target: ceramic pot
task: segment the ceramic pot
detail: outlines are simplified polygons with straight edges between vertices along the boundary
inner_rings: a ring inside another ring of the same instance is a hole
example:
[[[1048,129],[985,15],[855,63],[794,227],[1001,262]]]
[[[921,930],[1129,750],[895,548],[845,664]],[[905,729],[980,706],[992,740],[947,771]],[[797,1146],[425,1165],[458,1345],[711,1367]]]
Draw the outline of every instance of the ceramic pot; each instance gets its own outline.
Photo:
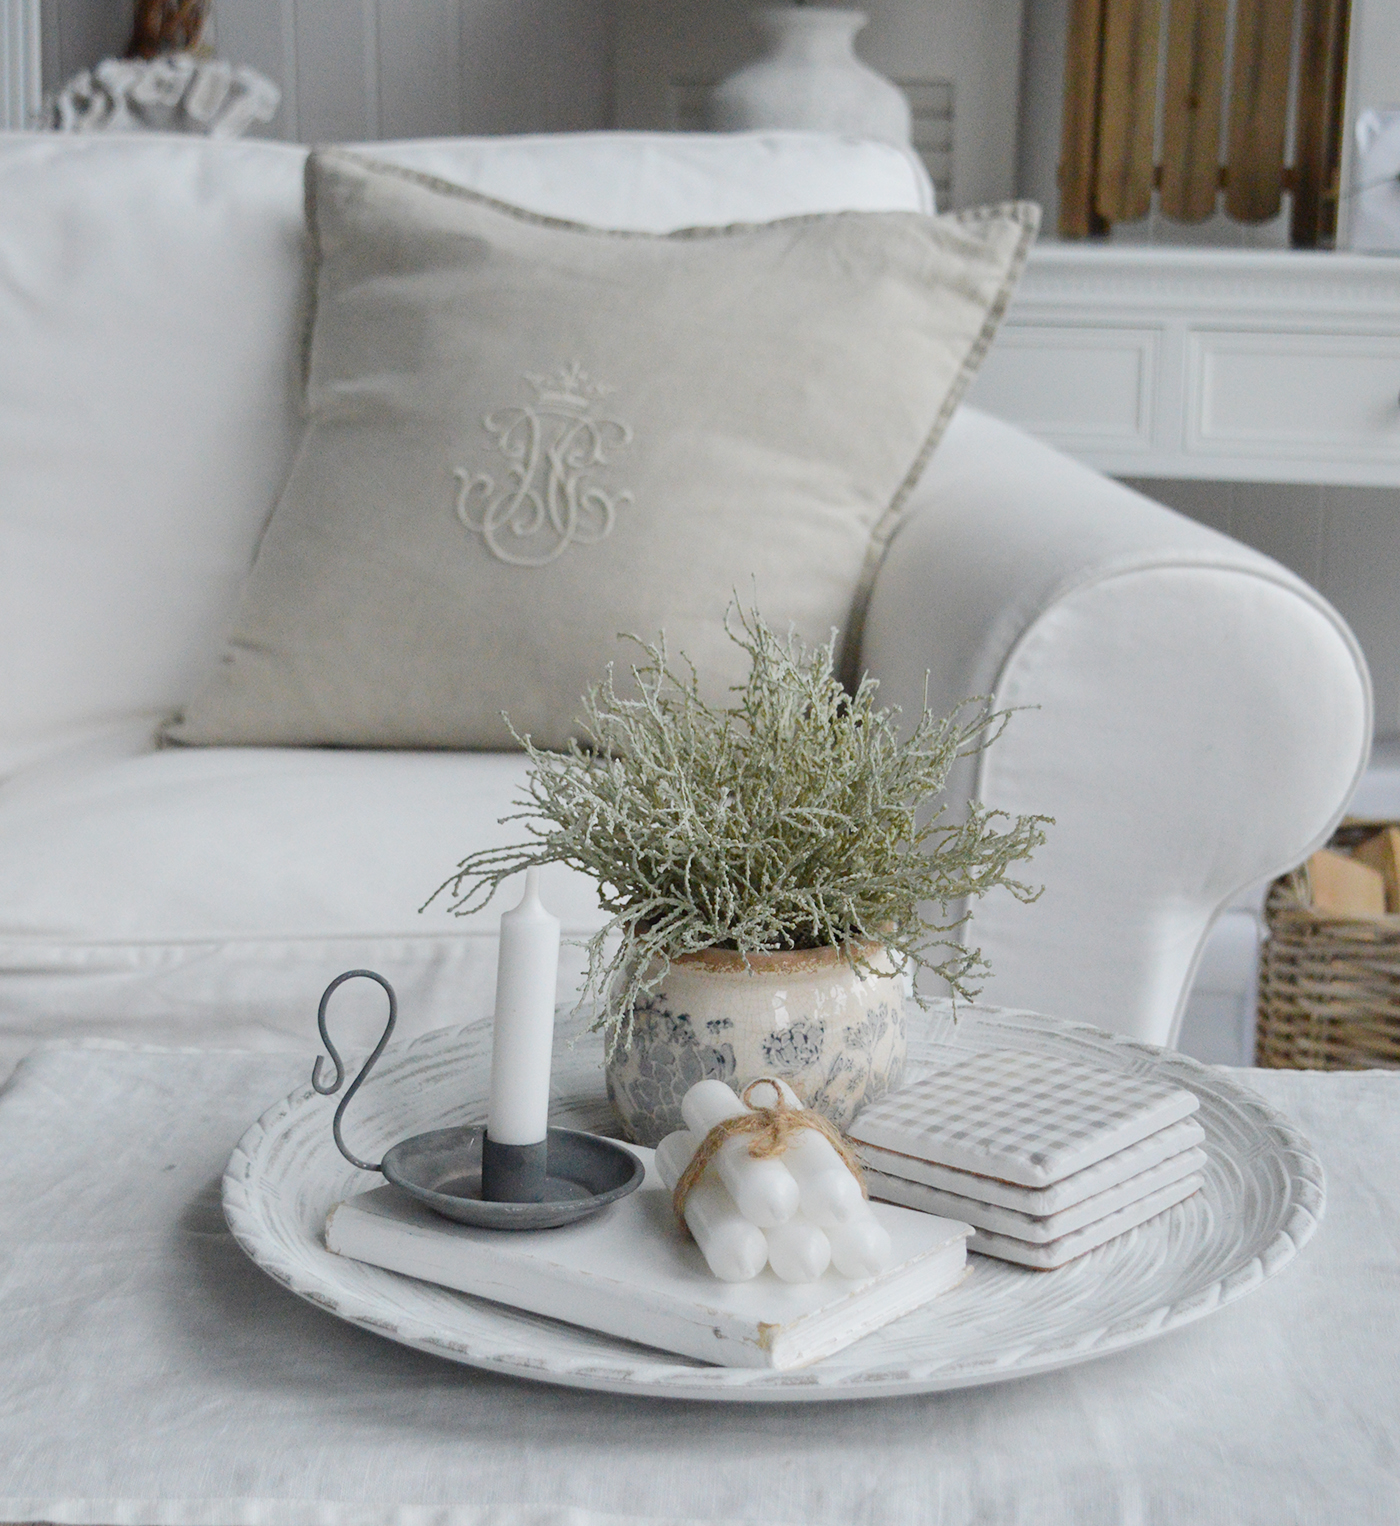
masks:
[[[704,1078],[718,1078],[740,1090],[762,1074],[785,1077],[807,1104],[844,1128],[861,1107],[884,1094],[898,1080],[906,1055],[903,977],[878,972],[890,966],[882,951],[872,946],[866,954],[876,973],[858,973],[838,949],[750,955],[748,967],[738,953],[713,949],[674,960],[660,988],[635,1008],[631,1044],[607,1063],[607,1092],[631,1138],[652,1147],[669,1132],[684,1127],[679,1104],[689,1086]]]
[[[854,38],[869,18],[854,10],[802,6],[764,8],[753,13],[766,45],[763,56],[723,80],[711,94],[706,115],[711,129],[721,131],[785,128],[834,131],[905,144],[910,142],[910,111],[904,92],[855,56]]]

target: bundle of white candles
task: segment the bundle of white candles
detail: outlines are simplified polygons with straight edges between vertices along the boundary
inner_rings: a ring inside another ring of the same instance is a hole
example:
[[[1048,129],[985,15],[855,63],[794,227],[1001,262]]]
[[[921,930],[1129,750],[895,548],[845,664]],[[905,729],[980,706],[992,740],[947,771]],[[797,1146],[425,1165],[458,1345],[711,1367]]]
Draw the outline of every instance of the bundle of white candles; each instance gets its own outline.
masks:
[[[830,1141],[814,1128],[794,1129],[782,1154],[757,1159],[748,1152],[752,1135],[736,1134],[725,1140],[685,1200],[684,1219],[713,1274],[725,1282],[747,1281],[769,1265],[784,1282],[803,1283],[819,1280],[830,1267],[853,1281],[874,1276],[889,1266],[892,1250],[889,1234],[875,1218],[859,1183]],[[667,1135],[656,1148],[655,1163],[666,1188],[673,1190],[706,1134],[725,1119],[750,1111],[730,1087],[715,1079],[693,1085],[681,1103],[687,1129]],[[772,1082],[789,1108],[804,1106],[786,1082]]]

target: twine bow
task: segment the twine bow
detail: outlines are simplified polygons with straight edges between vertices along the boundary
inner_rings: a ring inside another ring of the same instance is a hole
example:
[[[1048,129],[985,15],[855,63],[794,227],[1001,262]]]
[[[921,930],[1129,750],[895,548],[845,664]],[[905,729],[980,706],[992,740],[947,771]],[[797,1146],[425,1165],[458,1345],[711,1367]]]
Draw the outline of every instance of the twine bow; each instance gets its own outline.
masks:
[[[724,1143],[738,1134],[754,1134],[747,1151],[753,1159],[773,1158],[786,1152],[793,1134],[802,1129],[813,1129],[827,1139],[860,1185],[863,1197],[868,1193],[859,1162],[849,1145],[833,1124],[821,1114],[806,1108],[793,1108],[784,1098],[781,1088],[773,1078],[762,1077],[747,1085],[741,1097],[749,1110],[722,1120],[707,1132],[675,1186],[671,1202],[677,1218],[684,1227],[684,1209],[688,1196]],[[758,1086],[770,1086],[776,1096],[772,1106],[758,1106],[749,1099]]]

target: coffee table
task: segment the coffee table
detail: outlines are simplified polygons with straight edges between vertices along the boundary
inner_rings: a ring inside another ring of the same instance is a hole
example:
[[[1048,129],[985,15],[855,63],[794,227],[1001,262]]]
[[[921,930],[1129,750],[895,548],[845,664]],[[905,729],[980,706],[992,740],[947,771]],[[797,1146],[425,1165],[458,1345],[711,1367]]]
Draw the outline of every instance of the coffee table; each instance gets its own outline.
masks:
[[[1063,1370],[965,1391],[818,1405],[721,1405],[555,1388],[456,1365],[338,1321],[268,1279],[232,1241],[219,1207],[219,1181],[233,1145],[254,1117],[305,1081],[311,1056],[56,1049],[28,1059],[0,1094],[0,1227],[0,1521],[272,1526],[315,1521],[334,1526],[632,1526],[697,1522],[885,1526],[908,1522],[1303,1521],[1392,1522],[1400,1516],[1400,1460],[1392,1436],[1400,1404],[1400,1172],[1400,1075],[1237,1072],[1313,1140],[1328,1172],[1328,1216],[1296,1264],[1237,1304],[1148,1344]]]

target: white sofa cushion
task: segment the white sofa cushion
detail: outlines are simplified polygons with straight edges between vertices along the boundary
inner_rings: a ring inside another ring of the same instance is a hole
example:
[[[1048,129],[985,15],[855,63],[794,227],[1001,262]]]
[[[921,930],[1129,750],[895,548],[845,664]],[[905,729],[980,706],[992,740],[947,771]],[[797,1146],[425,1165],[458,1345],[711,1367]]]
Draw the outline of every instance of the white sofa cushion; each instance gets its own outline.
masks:
[[[368,966],[384,973],[400,991],[403,1034],[488,1015],[493,1008],[498,914],[511,903],[509,888],[486,911],[458,920],[440,902],[418,910],[467,850],[514,840],[519,829],[501,824],[525,775],[521,755],[241,749],[171,749],[122,757],[90,753],[21,773],[0,790],[0,1048],[63,1033],[220,1047],[315,1047],[316,998],[329,980],[346,968]],[[560,865],[545,870],[541,893],[569,939],[586,939],[604,922],[592,881]],[[337,1031],[360,1043],[383,1021],[382,1001],[367,987],[337,1001]],[[559,1000],[572,1002],[582,981],[583,950],[565,942],[559,980]]]
[[[306,150],[292,145],[141,135],[0,134],[0,624],[0,775],[133,715],[156,719],[192,694],[219,651],[260,531],[283,485],[298,431],[298,359],[306,273],[301,181]],[[795,133],[738,138],[585,134],[569,138],[488,139],[375,145],[373,151],[547,213],[643,230],[846,208],[930,210],[927,183],[911,156],[888,146]]]
[[[294,335],[302,319],[304,257],[299,195],[301,153],[278,145],[130,138],[0,137],[0,578],[0,775],[107,724],[142,712],[153,719],[196,685],[215,658],[260,529],[284,481],[298,428]]]
[[[793,130],[733,134],[595,133],[379,142],[359,146],[365,152],[451,181],[535,212],[616,229],[663,233],[686,227],[760,221],[834,210],[934,212],[934,192],[922,163],[911,150],[869,140]]]

